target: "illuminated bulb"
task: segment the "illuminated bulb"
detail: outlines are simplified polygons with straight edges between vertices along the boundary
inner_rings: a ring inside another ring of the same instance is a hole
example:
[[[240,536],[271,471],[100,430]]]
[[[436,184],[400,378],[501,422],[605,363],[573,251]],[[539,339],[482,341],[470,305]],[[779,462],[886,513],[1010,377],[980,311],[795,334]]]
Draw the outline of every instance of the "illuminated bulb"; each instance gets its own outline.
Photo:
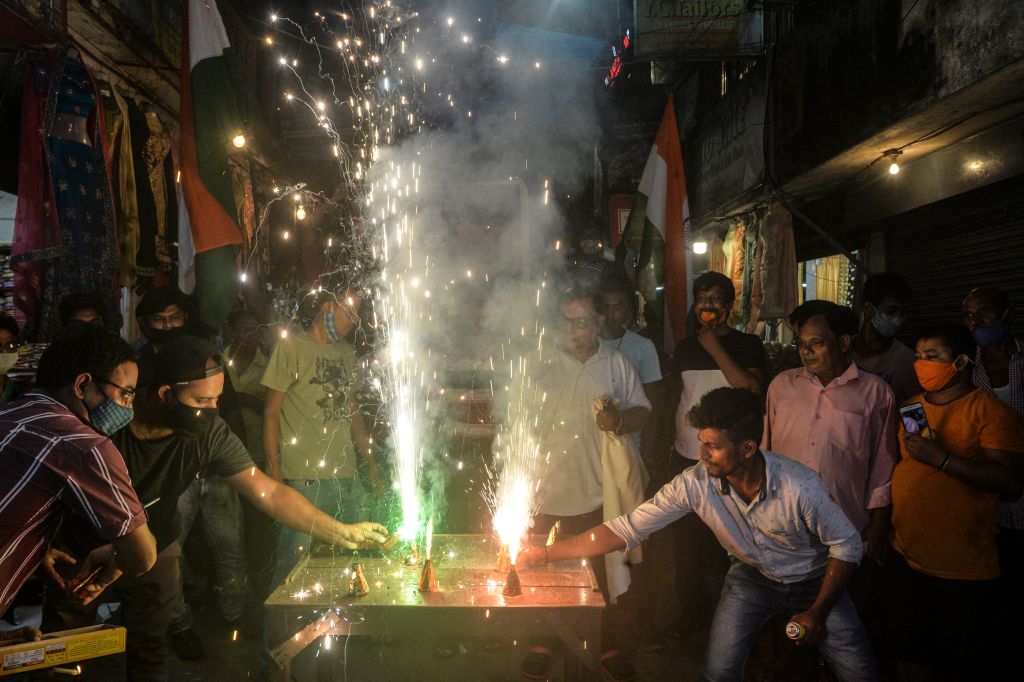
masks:
[[[536,63],[535,61],[535,67],[536,69],[540,69],[541,67],[541,62],[537,61]]]
[[[276,14],[272,14],[270,18],[271,22],[276,22],[278,18],[278,17]]]
[[[232,139],[232,144],[237,148],[241,148],[245,146],[246,142],[246,138],[240,133],[235,135]]]
[[[284,57],[280,57],[282,58],[279,58],[279,63],[282,65],[287,65],[287,61]]]
[[[447,24],[448,26],[452,26],[454,23],[454,18],[452,17],[448,17],[447,20]]]
[[[704,241],[697,241],[693,243],[693,252],[698,255],[704,255],[707,251],[707,243]]]
[[[503,64],[507,63],[510,59],[506,56],[504,55],[500,55],[496,58],[499,63]]]
[[[273,45],[273,39],[269,36],[268,35],[265,39],[266,44],[269,45]]]
[[[900,167],[898,163],[894,161],[889,167],[889,173],[894,176],[900,172]]]
[[[306,216],[306,212],[303,206],[299,206],[296,211],[295,215],[296,219],[300,220],[304,220]]]
[[[285,230],[282,235],[283,239],[285,240],[289,240],[290,236],[290,235],[289,231]]]
[[[247,281],[247,273],[243,272],[240,275],[240,281],[244,283],[245,282]]]

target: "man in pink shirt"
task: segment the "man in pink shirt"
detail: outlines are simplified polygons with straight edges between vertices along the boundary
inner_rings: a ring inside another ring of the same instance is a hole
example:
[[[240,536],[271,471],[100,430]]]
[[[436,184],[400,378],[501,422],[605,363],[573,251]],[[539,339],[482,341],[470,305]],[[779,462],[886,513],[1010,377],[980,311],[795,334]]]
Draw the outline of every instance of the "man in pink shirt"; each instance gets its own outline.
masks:
[[[826,301],[814,300],[797,307],[790,316],[803,367],[782,372],[769,385],[762,448],[788,456],[817,471],[824,481],[831,495],[861,534],[865,542],[865,557],[874,560],[886,543],[891,507],[890,489],[892,473],[897,460],[896,421],[897,407],[891,390],[883,380],[858,368],[851,360],[851,343],[859,325],[856,315],[851,309]]]

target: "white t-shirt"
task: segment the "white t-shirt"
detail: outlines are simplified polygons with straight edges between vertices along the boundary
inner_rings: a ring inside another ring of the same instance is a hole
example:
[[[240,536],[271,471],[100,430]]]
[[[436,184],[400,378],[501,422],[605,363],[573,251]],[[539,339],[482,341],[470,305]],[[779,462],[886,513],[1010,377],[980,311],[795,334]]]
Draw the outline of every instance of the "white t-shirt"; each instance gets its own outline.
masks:
[[[602,434],[596,424],[593,407],[595,401],[608,398],[619,401],[618,410],[625,410],[638,406],[650,409],[639,375],[622,353],[599,346],[597,352],[583,364],[562,350],[554,350],[539,379],[539,384],[547,397],[542,407],[539,425],[541,449],[548,461],[540,490],[540,513],[559,516],[575,516],[593,511],[603,505],[601,450]]]
[[[626,330],[623,336],[616,339],[606,340],[601,340],[601,345],[611,350],[617,350],[626,356],[638,373],[642,384],[654,383],[662,379],[660,364],[656,349],[652,341],[630,330]]]

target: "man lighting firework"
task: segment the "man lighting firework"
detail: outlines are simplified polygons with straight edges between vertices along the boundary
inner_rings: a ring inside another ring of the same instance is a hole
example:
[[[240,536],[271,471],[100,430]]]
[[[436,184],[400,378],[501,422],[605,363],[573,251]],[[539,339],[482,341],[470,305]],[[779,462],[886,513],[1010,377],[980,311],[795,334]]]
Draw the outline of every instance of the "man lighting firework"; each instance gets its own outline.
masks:
[[[862,542],[855,527],[831,499],[823,482],[812,470],[788,458],[758,449],[763,429],[762,399],[743,389],[719,388],[708,393],[688,412],[688,420],[699,433],[701,461],[672,480],[651,499],[631,512],[550,547],[528,547],[518,557],[522,567],[634,548],[649,535],[689,513],[697,513],[731,555],[731,565],[713,620],[701,680],[740,680],[757,632],[775,614],[789,615],[801,645],[817,645],[839,680],[877,680],[878,675],[865,631],[845,587],[862,555]]]
[[[153,359],[153,381],[135,396],[135,420],[111,437],[123,456],[135,490],[147,510],[159,554],[151,571],[131,580],[122,579],[118,585],[128,627],[128,679],[150,682],[167,679],[165,634],[178,589],[180,552],[178,498],[196,478],[215,474],[259,509],[284,525],[313,535],[328,543],[351,548],[384,541],[388,531],[379,524],[368,522],[345,524],[318,510],[297,491],[268,477],[255,466],[242,443],[217,414],[217,403],[223,389],[224,367],[219,352],[211,343],[195,337],[182,336],[167,342]],[[96,602],[84,607],[58,595],[49,602],[44,618],[44,629],[49,621],[54,630],[93,624]]]
[[[542,414],[540,434],[541,450],[549,459],[540,490],[540,514],[535,520],[533,532],[546,534],[557,521],[564,534],[580,533],[603,520],[604,485],[614,483],[603,480],[602,453],[604,431],[620,435],[638,433],[647,422],[651,406],[645,395],[640,378],[626,356],[601,344],[599,335],[605,321],[594,293],[575,289],[564,296],[561,308],[559,343],[540,382],[547,394]],[[602,665],[613,679],[632,679],[635,675],[630,664],[615,648],[616,617],[613,606],[604,624],[605,650]],[[551,650],[537,643],[523,662],[523,674],[534,679],[545,679],[551,660]],[[607,602],[612,603],[604,560],[593,563],[595,575]],[[604,401],[604,409],[594,412],[596,401]],[[638,454],[634,459],[635,466],[643,466]]]

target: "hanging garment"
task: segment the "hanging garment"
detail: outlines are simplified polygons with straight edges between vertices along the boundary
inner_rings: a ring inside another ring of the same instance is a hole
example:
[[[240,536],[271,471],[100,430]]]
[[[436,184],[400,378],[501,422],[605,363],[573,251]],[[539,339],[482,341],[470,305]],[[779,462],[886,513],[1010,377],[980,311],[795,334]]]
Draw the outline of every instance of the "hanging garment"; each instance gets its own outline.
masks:
[[[737,302],[741,302],[743,298],[743,275],[745,267],[746,237],[746,223],[737,219],[732,245],[732,254],[730,258],[730,270],[728,274],[733,283]],[[742,323],[742,312],[739,305],[734,307],[728,323],[734,327]]]
[[[759,268],[762,298],[760,305],[759,320],[769,320],[785,318],[798,305],[799,287],[792,218],[790,213],[781,203],[773,202],[760,226],[761,264]]]
[[[19,307],[38,322],[34,333],[45,338],[58,328],[58,300],[71,292],[94,291],[103,299],[106,319],[117,320],[115,280],[116,258],[114,249],[116,230],[106,149],[106,131],[103,108],[99,106],[98,88],[83,64],[66,50],[45,56],[28,67],[23,114],[23,160],[19,175],[19,195],[24,189],[27,202],[20,201],[12,250],[21,282],[16,284]],[[54,124],[58,114],[83,118],[90,143],[53,136]],[[21,204],[37,199],[42,209],[21,211]],[[41,123],[25,141],[25,123]],[[32,183],[40,183],[43,189],[32,188]],[[42,150],[43,163],[38,162]]]
[[[649,479],[648,473],[632,439],[606,431],[602,433],[601,446],[603,513],[604,520],[608,521],[633,510],[645,500],[644,492]],[[642,548],[638,546],[629,552],[615,551],[607,553],[604,557],[610,598],[613,604],[617,602],[617,598],[627,591],[631,583],[630,564],[639,564],[643,561]],[[605,402],[598,400],[593,405],[594,416],[603,409]]]
[[[173,261],[171,257],[167,239],[169,226],[176,225],[176,215],[173,188],[168,186],[173,173],[170,152],[171,143],[170,138],[158,115],[151,111],[145,111],[145,117],[149,135],[142,155],[146,164],[148,180],[154,201],[156,220],[154,242],[154,254],[156,267],[169,268]]]
[[[748,221],[746,230],[744,234],[744,264],[742,276],[743,280],[742,293],[740,297],[740,320],[744,328],[751,319],[756,323],[757,319],[756,315],[752,315],[752,297],[756,272],[759,266],[760,255],[759,250],[759,227],[756,215],[752,214]]]
[[[113,120],[108,119],[108,136],[111,143],[112,173],[112,183],[114,187],[114,201],[118,217],[118,250],[122,284],[131,287],[136,275],[136,258],[139,248],[139,220],[136,187],[135,165],[132,154],[133,149],[127,102],[112,82],[109,86],[110,97],[105,99],[113,104],[112,108],[115,113]]]
[[[707,266],[708,270],[725,274],[728,270],[728,259],[725,253],[725,243],[717,230],[713,232],[708,244],[708,255]]]

